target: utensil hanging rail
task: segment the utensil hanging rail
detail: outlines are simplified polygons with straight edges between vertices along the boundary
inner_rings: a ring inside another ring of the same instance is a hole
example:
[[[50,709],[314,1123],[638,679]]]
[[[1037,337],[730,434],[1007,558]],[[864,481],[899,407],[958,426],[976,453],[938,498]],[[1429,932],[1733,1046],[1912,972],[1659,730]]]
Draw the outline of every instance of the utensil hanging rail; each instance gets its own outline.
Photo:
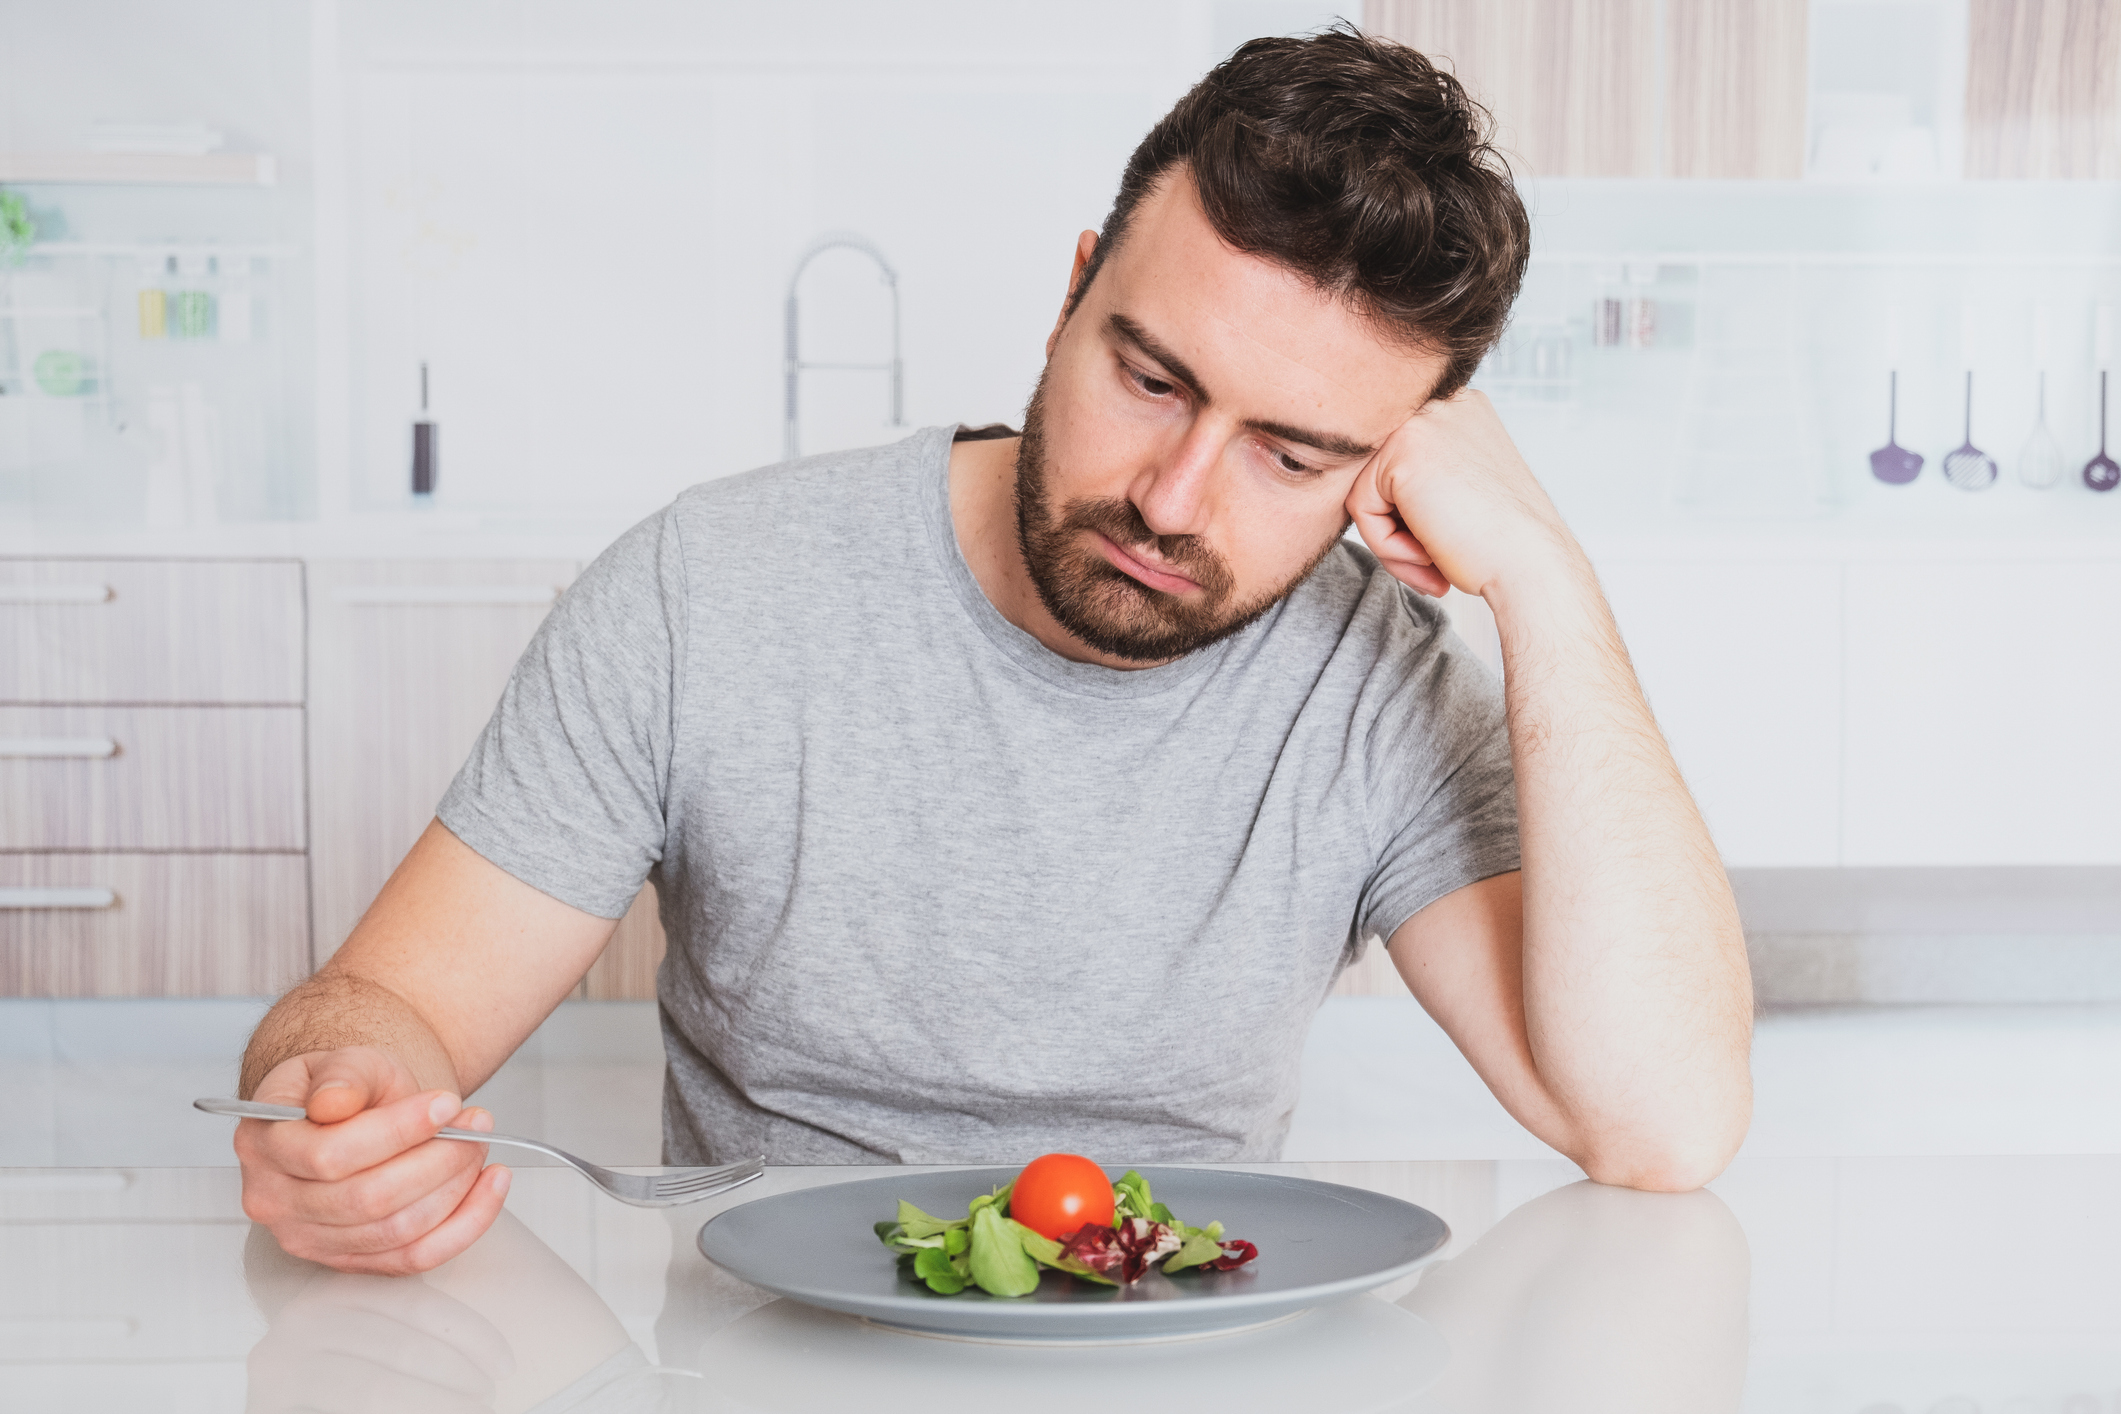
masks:
[[[820,237],[803,252],[790,278],[785,303],[784,364],[785,393],[784,454],[790,460],[800,455],[799,403],[801,374],[808,370],[887,371],[891,374],[891,426],[903,426],[903,362],[901,340],[900,296],[896,271],[872,242],[855,233],[837,232]],[[868,363],[805,362],[800,358],[799,285],[807,266],[819,255],[841,247],[867,255],[877,266],[891,296],[891,356],[888,361]]]

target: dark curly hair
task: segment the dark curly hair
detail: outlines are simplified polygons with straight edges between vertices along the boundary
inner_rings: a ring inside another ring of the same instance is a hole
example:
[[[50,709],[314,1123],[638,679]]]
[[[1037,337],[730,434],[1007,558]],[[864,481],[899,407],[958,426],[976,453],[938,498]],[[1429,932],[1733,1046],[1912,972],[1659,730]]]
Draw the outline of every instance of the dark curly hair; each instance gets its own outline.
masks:
[[[1134,210],[1167,172],[1186,167],[1213,228],[1231,246],[1284,265],[1353,306],[1398,341],[1447,356],[1447,368],[1430,396],[1444,398],[1460,390],[1502,331],[1522,282],[1530,246],[1529,221],[1504,160],[1492,144],[1492,119],[1455,79],[1420,53],[1343,23],[1309,37],[1250,40],[1204,77],[1148,134],[1131,156],[1098,244],[1070,300],[1070,311],[1125,235]]]

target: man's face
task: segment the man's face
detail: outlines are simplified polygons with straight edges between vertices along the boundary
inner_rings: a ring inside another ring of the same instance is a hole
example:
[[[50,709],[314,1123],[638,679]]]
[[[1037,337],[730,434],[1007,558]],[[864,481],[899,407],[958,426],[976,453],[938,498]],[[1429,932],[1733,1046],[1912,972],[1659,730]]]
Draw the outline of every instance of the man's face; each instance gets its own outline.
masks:
[[[1444,356],[1413,351],[1382,336],[1345,303],[1316,289],[1292,271],[1224,245],[1201,210],[1190,179],[1179,170],[1140,204],[1123,241],[1049,340],[1047,364],[1026,414],[1016,489],[1019,538],[1026,565],[1047,611],[1088,645],[1121,660],[1151,664],[1180,656],[1242,629],[1279,600],[1321,559],[1348,524],[1343,502],[1367,458],[1425,399],[1446,367]]]

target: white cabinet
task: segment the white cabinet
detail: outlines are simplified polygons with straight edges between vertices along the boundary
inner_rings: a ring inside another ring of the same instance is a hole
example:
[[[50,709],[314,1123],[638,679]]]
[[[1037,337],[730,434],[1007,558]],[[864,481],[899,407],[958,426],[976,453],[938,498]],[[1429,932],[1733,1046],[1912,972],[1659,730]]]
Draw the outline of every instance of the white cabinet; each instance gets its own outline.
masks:
[[[1842,863],[1853,865],[2121,865],[2121,634],[2121,564],[2113,561],[1944,562],[1911,560],[1852,564],[1847,569],[1846,825]]]
[[[1839,637],[1841,565],[1833,561],[1700,561],[1601,559],[1598,571],[1649,702],[1727,864],[1742,867],[1820,866],[1836,864],[1839,846],[1841,645]]]

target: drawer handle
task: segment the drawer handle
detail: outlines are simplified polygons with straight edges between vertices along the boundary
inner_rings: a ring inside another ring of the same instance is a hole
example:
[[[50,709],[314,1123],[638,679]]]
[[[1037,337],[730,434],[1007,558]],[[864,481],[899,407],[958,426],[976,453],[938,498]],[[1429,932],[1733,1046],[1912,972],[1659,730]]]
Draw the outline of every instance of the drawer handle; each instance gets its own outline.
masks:
[[[0,909],[96,909],[113,907],[117,901],[116,892],[106,887],[0,887]]]
[[[115,756],[119,745],[110,738],[52,738],[0,738],[0,758],[55,758],[102,759]]]
[[[333,601],[344,605],[367,607],[400,606],[549,606],[557,600],[560,590],[553,586],[485,585],[435,585],[431,586],[364,586],[344,587],[333,591]]]
[[[98,604],[110,601],[115,596],[111,586],[102,584],[0,584],[0,604]]]

